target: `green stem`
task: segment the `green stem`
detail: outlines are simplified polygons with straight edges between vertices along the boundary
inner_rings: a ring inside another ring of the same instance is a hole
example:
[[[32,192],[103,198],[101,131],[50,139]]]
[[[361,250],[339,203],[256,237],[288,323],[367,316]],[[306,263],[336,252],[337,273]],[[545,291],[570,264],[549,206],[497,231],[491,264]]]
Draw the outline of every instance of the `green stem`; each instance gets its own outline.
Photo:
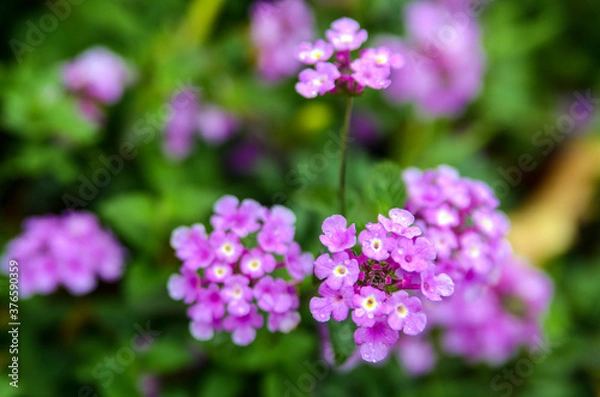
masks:
[[[345,198],[346,173],[347,143],[348,134],[349,132],[351,115],[353,98],[348,96],[346,103],[345,111],[344,122],[341,132],[342,150],[342,156],[340,170],[340,184],[339,191],[340,209],[341,215],[345,216],[346,211]]]

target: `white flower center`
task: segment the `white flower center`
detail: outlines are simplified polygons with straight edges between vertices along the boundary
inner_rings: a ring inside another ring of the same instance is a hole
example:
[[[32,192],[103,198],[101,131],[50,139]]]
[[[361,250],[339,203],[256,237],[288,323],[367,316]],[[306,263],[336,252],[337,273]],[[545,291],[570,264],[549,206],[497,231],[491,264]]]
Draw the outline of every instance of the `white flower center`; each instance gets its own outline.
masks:
[[[343,43],[347,44],[351,43],[353,38],[352,35],[348,34],[343,34],[341,35],[340,36],[340,41]]]

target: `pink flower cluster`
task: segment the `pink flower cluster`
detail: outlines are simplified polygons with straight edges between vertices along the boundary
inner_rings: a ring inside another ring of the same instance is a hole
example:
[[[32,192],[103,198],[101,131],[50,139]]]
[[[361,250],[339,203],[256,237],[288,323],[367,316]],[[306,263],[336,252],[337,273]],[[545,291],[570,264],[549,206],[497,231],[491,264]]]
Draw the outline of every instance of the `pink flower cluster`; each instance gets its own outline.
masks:
[[[106,48],[102,47],[94,47],[87,50],[71,61],[66,63],[63,68],[63,81],[67,89],[78,95],[81,112],[89,119],[99,123],[103,117],[102,105],[108,105],[116,103],[121,97],[125,89],[133,81],[133,72],[123,59]]]
[[[247,199],[241,202],[233,196],[224,196],[214,206],[215,213],[210,220],[214,230],[209,235],[202,224],[178,228],[173,231],[171,242],[178,258],[183,261],[180,272],[171,276],[168,283],[168,289],[171,297],[190,305],[187,313],[191,320],[190,329],[193,336],[201,341],[211,339],[216,331],[224,330],[231,333],[233,342],[239,345],[248,345],[255,339],[256,330],[263,326],[264,319],[261,311],[268,315],[267,328],[272,332],[290,332],[301,320],[298,312],[299,300],[295,285],[312,272],[313,255],[301,251],[300,246],[294,241],[295,227],[295,215],[284,206],[274,206],[269,210],[253,200]],[[283,278],[280,269],[284,268],[291,277]]]
[[[398,340],[400,331],[408,335],[416,335],[424,331],[427,320],[417,293],[431,301],[439,301],[453,293],[454,285],[449,276],[436,271],[434,263],[436,256],[434,247],[422,234],[420,229],[414,225],[414,217],[410,212],[400,209],[391,209],[388,218],[380,214],[377,223],[369,223],[358,236],[361,252],[352,251],[357,242],[355,225],[347,226],[347,221],[342,215],[333,215],[323,222],[320,239],[330,252],[319,256],[314,263],[314,271],[317,277],[323,281],[319,288],[320,297],[311,298],[310,311],[318,322],[346,320],[351,310],[351,317],[357,328],[354,334],[355,343],[360,347],[361,358],[369,362],[378,362],[385,358],[389,350]]]
[[[303,0],[284,0],[276,2],[260,1],[252,8],[251,17],[251,38],[258,51],[258,70],[266,80],[276,80],[296,74],[301,64],[295,59],[294,54],[296,47],[303,41],[312,39],[314,35],[314,20],[312,12]]]
[[[458,295],[444,303],[443,307],[432,308],[431,315],[436,323],[443,327],[442,346],[448,353],[464,357],[471,361],[484,361],[494,364],[501,364],[515,354],[520,346],[528,346],[532,348],[541,343],[542,333],[540,327],[540,320],[547,310],[552,294],[552,284],[549,278],[541,271],[527,264],[520,259],[514,257],[503,263],[499,282],[494,286],[487,289],[474,301],[464,296]]]
[[[164,150],[167,155],[175,159],[181,159],[187,157],[193,149],[194,139],[197,133],[205,141],[212,144],[221,144],[231,136],[238,127],[237,119],[217,106],[206,104],[201,105],[198,97],[192,88],[185,88],[175,93],[170,102],[171,113],[165,128]]]
[[[485,362],[495,365],[501,364],[509,359],[523,346],[535,349],[543,345],[542,332],[540,325],[541,319],[547,310],[552,296],[552,283],[547,275],[516,257],[512,257],[502,265],[500,278],[497,284],[484,289],[476,299],[471,299],[463,294],[456,294],[442,304],[426,308],[427,314],[431,322],[442,329],[441,342],[442,348],[450,354],[461,356],[472,362]],[[435,363],[436,355],[430,342],[421,337],[403,341],[398,350],[400,361],[410,373],[419,375],[430,371]]]
[[[120,278],[123,270],[125,252],[113,235],[102,228],[94,214],[83,212],[70,212],[61,216],[49,215],[29,218],[25,221],[23,234],[9,242],[3,260],[5,267],[12,260],[17,260],[19,268],[19,294],[23,298],[36,294],[51,294],[62,284],[71,294],[82,295],[96,289],[98,277],[106,281],[114,281]]]
[[[360,57],[352,61],[351,51],[358,50],[367,39],[368,35],[366,30],[360,28],[358,22],[349,18],[342,18],[332,22],[331,29],[326,32],[327,41],[318,40],[314,43],[305,42],[301,43],[296,52],[298,60],[307,65],[314,65],[314,69],[310,68],[303,70],[299,75],[299,81],[296,85],[296,91],[301,95],[307,98],[311,98],[328,93],[335,93],[340,92],[347,95],[358,95],[367,87],[379,90],[387,88],[391,83],[390,76],[391,70],[402,67],[404,60],[400,55],[392,53],[387,47],[369,48],[360,51]],[[332,56],[336,60],[328,62]]]
[[[408,191],[406,209],[415,214],[419,226],[430,241],[434,244],[437,254],[436,269],[449,275],[460,287],[457,292],[475,295],[480,287],[496,282],[500,265],[511,256],[512,250],[506,238],[509,227],[509,222],[506,216],[497,209],[499,203],[492,190],[483,182],[460,177],[456,170],[448,166],[441,166],[436,169],[422,171],[414,168],[406,170],[403,175]]]
[[[451,116],[459,114],[478,94],[481,89],[485,68],[485,56],[482,46],[480,29],[476,19],[467,17],[463,11],[467,5],[455,12],[453,5],[454,1],[447,1],[439,3],[428,1],[420,1],[408,5],[405,15],[409,37],[405,40],[394,39],[381,41],[383,44],[400,53],[407,59],[406,66],[402,71],[392,73],[392,83],[385,94],[392,100],[403,102],[409,101],[415,103],[418,109],[431,116]]]
[[[447,166],[441,166],[436,169],[426,170],[408,169],[403,175],[408,191],[407,209],[413,212],[426,237],[432,241],[437,250],[436,271],[448,273],[455,282],[455,293],[451,298],[438,305],[428,305],[424,308],[431,325],[442,329],[442,348],[449,353],[462,356],[472,361],[486,361],[493,364],[498,364],[508,359],[523,345],[533,346],[541,341],[540,320],[548,305],[552,294],[552,286],[547,276],[514,256],[506,237],[509,226],[508,218],[497,209],[498,201],[489,187],[485,183],[461,177],[455,169]],[[419,374],[430,371],[435,363],[436,357],[431,343],[422,334],[417,338],[402,341],[398,346],[398,354],[401,362],[410,373]]]

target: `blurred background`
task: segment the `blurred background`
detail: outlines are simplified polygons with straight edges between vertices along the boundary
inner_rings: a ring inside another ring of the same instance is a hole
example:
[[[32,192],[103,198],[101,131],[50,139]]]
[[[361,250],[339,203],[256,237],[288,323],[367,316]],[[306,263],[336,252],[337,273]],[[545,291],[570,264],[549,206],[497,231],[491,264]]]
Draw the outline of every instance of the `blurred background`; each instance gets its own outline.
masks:
[[[315,0],[303,2],[300,10],[281,15],[289,0],[254,4],[248,1],[201,0],[164,2],[79,0],[2,2],[1,6],[0,95],[0,241],[3,247],[23,231],[23,221],[29,217],[78,209],[93,212],[126,249],[126,264],[119,282],[101,283],[93,292],[76,298],[62,288],[51,294],[20,300],[20,389],[9,387],[6,375],[0,385],[0,396],[306,396],[454,396],[477,395],[600,396],[600,117],[600,6],[593,1],[515,0],[469,1]],[[341,127],[344,101],[331,95],[308,100],[294,92],[301,65],[288,59],[299,41],[321,38],[331,22],[343,16],[354,18],[369,32],[369,42],[412,47],[404,74],[385,92],[370,91],[354,101],[348,176],[349,218],[362,225],[387,208],[402,205],[386,183],[403,168],[454,165],[464,176],[484,180],[494,189],[512,222],[511,240],[515,250],[548,273],[554,282],[554,297],[543,324],[548,353],[523,376],[506,375],[532,354],[523,348],[501,365],[468,362],[441,352],[433,372],[412,377],[394,357],[378,367],[362,364],[350,369],[313,368],[323,354],[318,329],[306,307],[315,287],[303,285],[300,327],[288,335],[260,332],[254,344],[244,348],[233,345],[224,333],[205,343],[191,337],[183,303],[170,300],[165,283],[180,265],[169,245],[169,235],[176,226],[208,221],[214,202],[224,194],[253,198],[265,205],[283,204],[293,209],[297,217],[296,239],[307,252],[318,253],[321,220],[336,210],[338,160],[322,155]],[[432,42],[420,38],[434,21],[418,13],[418,3],[435,4],[438,19],[451,29]],[[199,126],[186,128],[184,116],[176,120],[178,94],[199,105]],[[87,79],[115,85],[108,93],[77,84],[87,72]],[[137,343],[139,328],[152,330],[148,343]],[[10,359],[7,349],[0,350],[0,366],[6,369]],[[7,300],[8,277],[2,276],[2,306]],[[94,48],[106,57],[94,63],[87,51]],[[9,336],[2,332],[2,346],[9,346]],[[8,313],[2,309],[2,324],[8,323]],[[120,357],[112,370],[110,360]]]

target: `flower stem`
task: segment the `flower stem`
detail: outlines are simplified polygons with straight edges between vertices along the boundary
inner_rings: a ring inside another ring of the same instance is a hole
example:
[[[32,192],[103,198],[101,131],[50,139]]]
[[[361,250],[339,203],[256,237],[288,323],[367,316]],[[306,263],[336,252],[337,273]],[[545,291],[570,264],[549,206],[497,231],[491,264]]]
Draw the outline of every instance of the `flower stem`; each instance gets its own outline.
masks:
[[[349,96],[346,101],[344,121],[341,132],[342,152],[342,156],[340,168],[339,196],[340,206],[340,211],[341,215],[345,216],[346,210],[345,196],[346,174],[346,164],[348,140],[352,107],[353,98]]]

